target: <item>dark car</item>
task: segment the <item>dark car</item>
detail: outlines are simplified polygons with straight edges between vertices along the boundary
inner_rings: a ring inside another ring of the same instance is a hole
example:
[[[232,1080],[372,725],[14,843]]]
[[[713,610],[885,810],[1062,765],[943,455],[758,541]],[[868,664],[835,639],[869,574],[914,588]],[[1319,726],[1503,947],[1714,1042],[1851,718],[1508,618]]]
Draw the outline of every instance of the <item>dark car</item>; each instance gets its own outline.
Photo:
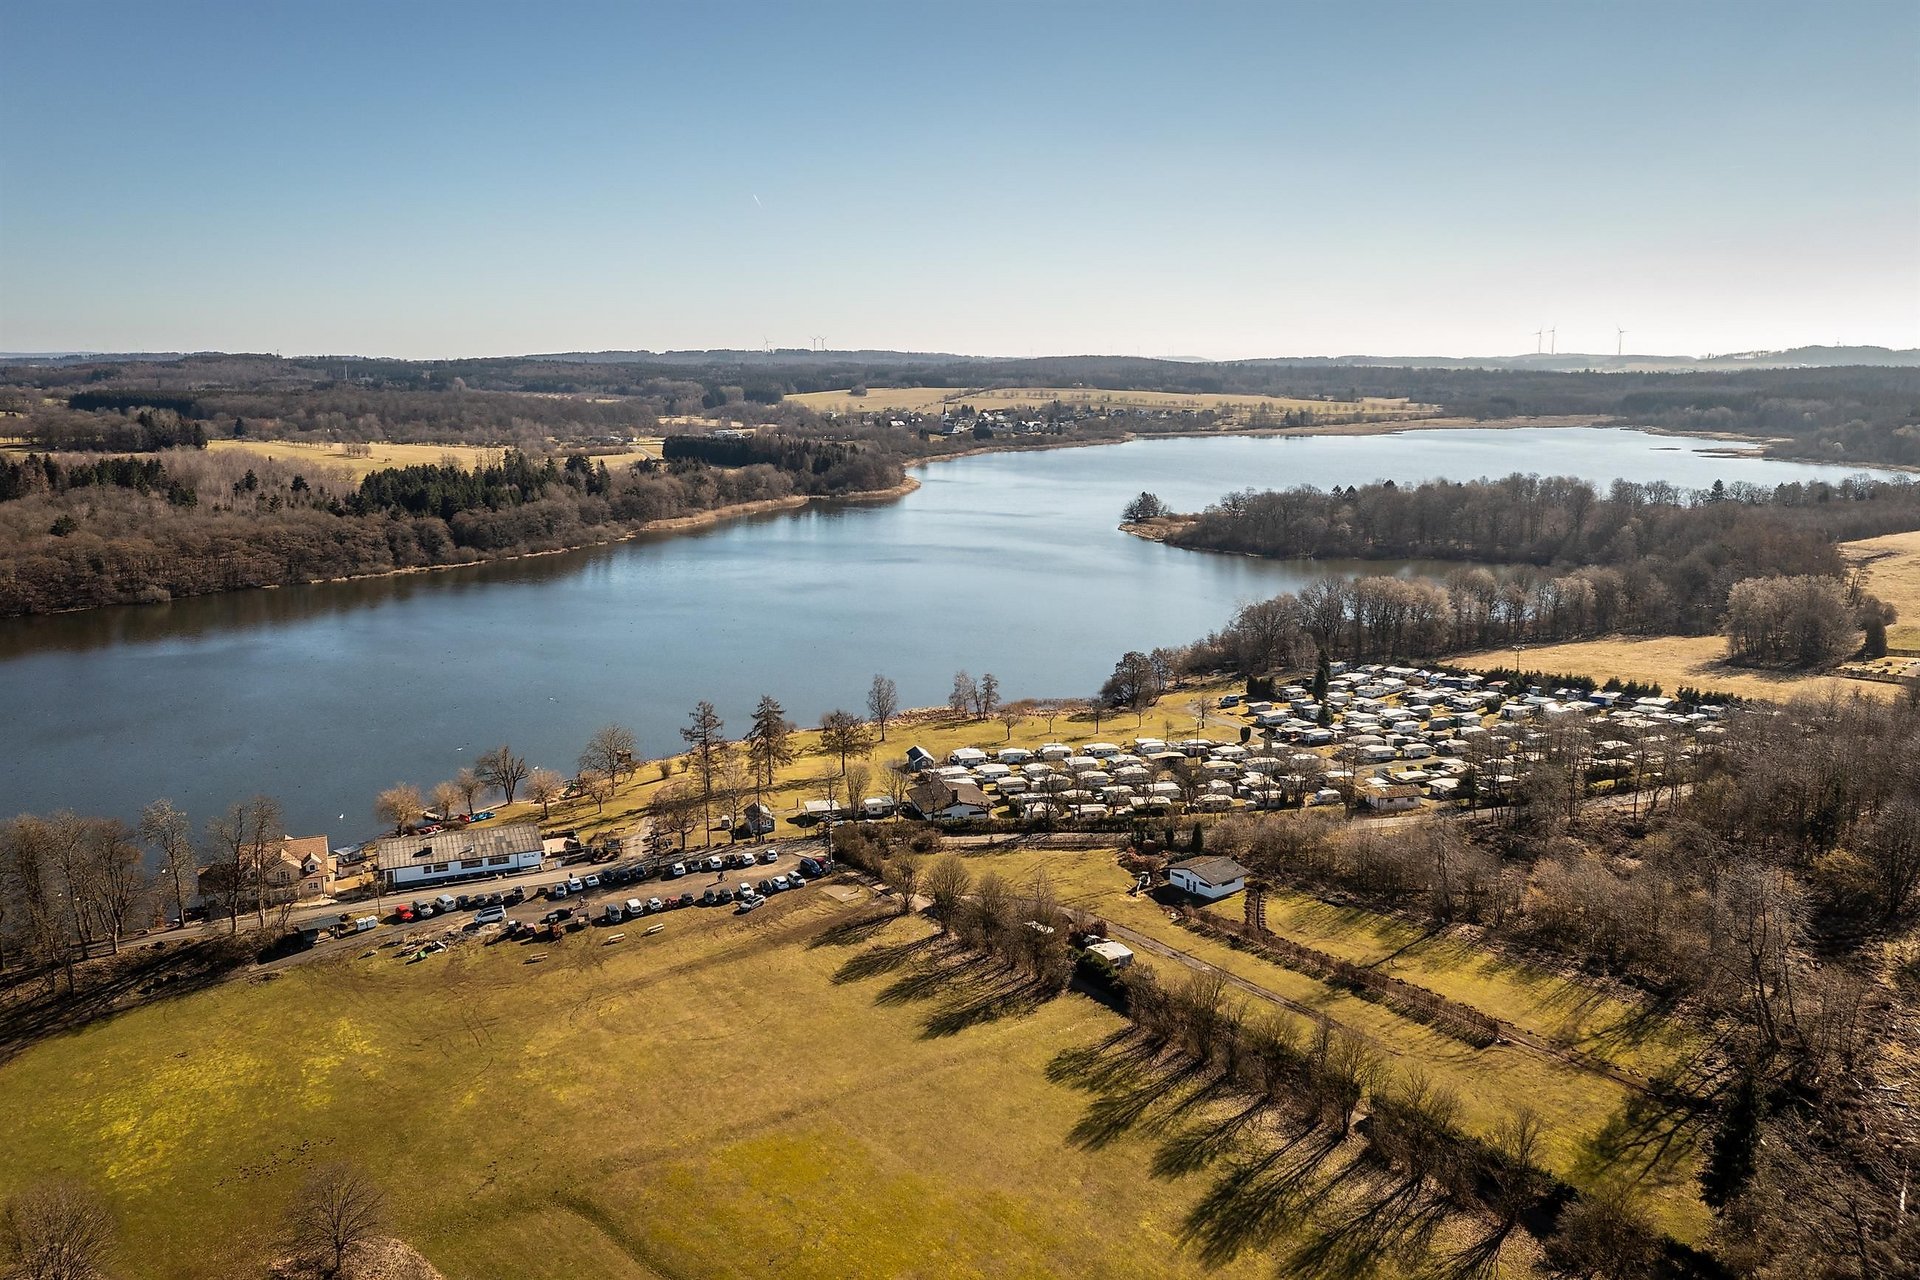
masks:
[[[523,888],[515,887],[503,896],[502,905],[513,906],[519,905],[525,901],[526,894]]]
[[[811,878],[818,878],[830,873],[832,864],[830,860],[807,856],[800,859],[799,864],[800,870],[807,876]]]
[[[554,908],[541,918],[540,924],[550,925],[564,922],[572,918],[574,913],[572,908]]]
[[[695,897],[691,892],[683,893],[676,899],[670,900],[674,906],[682,908],[694,906],[696,901]]]

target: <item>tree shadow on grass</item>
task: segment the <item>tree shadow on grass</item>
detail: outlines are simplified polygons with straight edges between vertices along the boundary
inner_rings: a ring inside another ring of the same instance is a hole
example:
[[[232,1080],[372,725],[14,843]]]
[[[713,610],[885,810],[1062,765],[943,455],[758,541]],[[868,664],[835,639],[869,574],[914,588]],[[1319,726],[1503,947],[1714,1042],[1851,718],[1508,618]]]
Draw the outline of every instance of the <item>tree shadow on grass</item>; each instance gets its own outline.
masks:
[[[894,972],[925,952],[939,940],[935,935],[922,938],[871,947],[846,960],[833,976],[832,981],[837,985],[860,981]]]
[[[809,949],[830,946],[851,946],[868,940],[884,930],[887,925],[899,917],[897,912],[892,910],[868,911],[868,912],[828,926],[815,935],[808,943]]]
[[[1235,1158],[1194,1205],[1183,1221],[1179,1238],[1183,1246],[1193,1249],[1205,1268],[1221,1267],[1248,1251],[1271,1249],[1283,1236],[1297,1229],[1310,1204],[1325,1195],[1324,1169],[1347,1139],[1333,1127],[1315,1126],[1298,1131],[1291,1139],[1271,1143]]]

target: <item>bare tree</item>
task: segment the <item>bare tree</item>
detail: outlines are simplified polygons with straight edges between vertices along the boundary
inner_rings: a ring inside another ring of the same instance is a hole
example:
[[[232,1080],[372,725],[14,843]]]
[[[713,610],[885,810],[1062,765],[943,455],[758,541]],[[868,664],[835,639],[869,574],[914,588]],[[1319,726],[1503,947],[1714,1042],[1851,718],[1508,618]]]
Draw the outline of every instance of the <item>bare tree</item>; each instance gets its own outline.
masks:
[[[888,723],[898,710],[898,699],[895,681],[876,673],[867,695],[867,709],[876,728],[880,742],[885,742]]]
[[[476,798],[489,784],[480,776],[476,769],[468,767],[460,769],[451,782],[463,803],[466,814],[471,817],[476,808]]]
[[[499,789],[503,794],[505,804],[514,804],[517,791],[522,782],[528,780],[530,773],[525,757],[514,754],[509,745],[502,745],[479,756],[475,765],[475,772],[483,783]]]
[[[654,793],[650,807],[651,819],[660,830],[677,835],[680,849],[685,851],[689,834],[696,828],[701,799],[696,788],[683,780],[662,786]]]
[[[576,778],[575,784],[583,794],[595,804],[597,813],[603,813],[606,802],[612,798],[616,788],[612,775],[593,769],[582,769]]]
[[[978,687],[970,674],[963,670],[955,674],[948,701],[949,709],[958,717],[965,719],[975,706],[978,696]]]
[[[159,799],[149,804],[142,813],[139,829],[141,836],[159,855],[159,873],[167,887],[173,905],[174,919],[184,923],[186,906],[198,869],[198,862],[192,839],[189,817],[166,799]]]
[[[869,793],[869,788],[872,778],[872,771],[866,764],[854,763],[848,767],[845,776],[845,784],[849,807],[856,809]]]
[[[117,819],[85,819],[84,896],[113,953],[118,954],[120,941],[148,896],[152,881],[142,864],[141,854],[131,829]]]
[[[433,811],[441,821],[451,819],[461,800],[461,789],[455,781],[443,781],[434,785],[430,795]]]
[[[296,1250],[329,1277],[337,1276],[354,1246],[373,1237],[384,1223],[385,1195],[364,1172],[346,1163],[332,1163],[316,1169],[303,1185],[287,1214],[287,1224]]]
[[[577,760],[577,771],[582,774],[593,771],[613,780],[620,778],[623,772],[634,768],[634,755],[637,748],[636,740],[631,730],[617,724],[608,724],[594,733]]]
[[[527,792],[530,801],[541,805],[541,818],[544,823],[549,817],[551,804],[564,795],[566,784],[564,777],[555,771],[544,768],[533,768],[526,778]]]
[[[23,1280],[99,1280],[114,1248],[115,1220],[104,1202],[90,1190],[72,1182],[58,1182],[22,1191],[11,1198],[0,1216],[0,1257],[6,1264],[5,1275]]]
[[[931,904],[929,911],[943,933],[949,932],[954,926],[964,905],[971,878],[964,861],[956,854],[949,853],[936,860],[924,878],[924,887]]]
[[[50,991],[56,988],[60,971],[65,970],[70,991],[73,986],[73,958],[64,918],[56,894],[51,835],[45,820],[29,814],[0,823],[0,890],[16,918],[29,957],[45,974]]]
[[[408,825],[421,817],[426,807],[418,787],[408,783],[397,783],[379,793],[374,804],[374,814],[381,821],[392,824],[396,835],[401,834]]]
[[[1013,731],[1025,717],[1029,704],[1015,702],[1003,705],[998,712],[998,718],[1006,731],[1006,741],[1010,742]]]

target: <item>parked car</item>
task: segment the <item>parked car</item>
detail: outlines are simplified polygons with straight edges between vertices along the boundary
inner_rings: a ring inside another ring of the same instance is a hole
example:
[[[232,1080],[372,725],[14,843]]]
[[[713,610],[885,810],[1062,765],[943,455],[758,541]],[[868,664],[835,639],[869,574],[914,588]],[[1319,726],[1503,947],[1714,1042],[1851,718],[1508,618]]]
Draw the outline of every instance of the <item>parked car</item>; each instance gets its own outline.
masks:
[[[761,852],[759,856],[759,862],[763,864],[771,864],[777,861],[779,855],[777,849],[769,848]]]
[[[505,907],[500,906],[486,907],[474,915],[473,923],[478,926],[482,926],[504,922],[506,915]]]
[[[540,924],[549,925],[560,923],[571,919],[574,913],[571,908],[557,908],[545,914],[541,919]]]
[[[581,883],[583,889],[596,889],[600,887],[601,883],[601,877],[597,874],[587,874]]]
[[[620,903],[610,901],[605,904],[603,915],[605,922],[609,924],[618,924],[623,922],[626,917],[624,909]]]
[[[757,890],[762,895],[768,894],[775,891],[772,879],[769,878],[758,881]]]
[[[740,899],[736,911],[742,914],[752,911],[765,903],[765,897],[755,894],[749,894]]]
[[[709,886],[703,893],[701,901],[707,905],[720,905],[731,901],[733,897],[733,891],[729,888],[722,886]]]
[[[526,894],[524,888],[516,886],[503,895],[502,904],[509,907],[519,905],[525,901]]]
[[[569,894],[579,894],[584,892],[586,886],[580,878],[570,875],[565,882],[565,888]]]
[[[773,890],[777,892],[786,890],[790,888],[791,884],[787,876],[783,875],[773,877],[772,882]]]
[[[831,862],[827,859],[821,859],[810,856],[803,856],[799,862],[799,867],[808,877],[819,878],[825,876],[831,869]]]
[[[694,905],[696,900],[692,892],[683,893],[676,899],[671,900],[673,906],[680,908],[690,907]]]
[[[647,900],[645,906],[645,910],[650,913],[655,913],[660,912],[666,909],[664,904],[661,899],[656,896]]]

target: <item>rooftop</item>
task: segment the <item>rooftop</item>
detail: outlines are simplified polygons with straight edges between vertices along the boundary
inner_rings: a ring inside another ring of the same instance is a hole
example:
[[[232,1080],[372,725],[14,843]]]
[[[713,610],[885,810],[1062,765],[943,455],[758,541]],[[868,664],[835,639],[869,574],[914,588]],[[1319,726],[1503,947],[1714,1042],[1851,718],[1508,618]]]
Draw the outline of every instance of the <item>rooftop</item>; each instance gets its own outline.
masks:
[[[497,827],[468,828],[441,832],[428,836],[399,836],[378,840],[375,855],[378,868],[384,871],[425,863],[434,863],[541,851],[543,847],[541,831],[537,823],[520,823]]]

